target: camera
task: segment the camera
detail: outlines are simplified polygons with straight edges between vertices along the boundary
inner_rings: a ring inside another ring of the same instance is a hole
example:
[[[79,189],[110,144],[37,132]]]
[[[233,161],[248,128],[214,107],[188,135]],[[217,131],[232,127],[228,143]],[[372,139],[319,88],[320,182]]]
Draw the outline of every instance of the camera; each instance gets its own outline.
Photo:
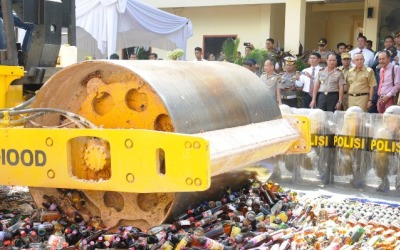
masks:
[[[244,42],[244,44],[242,45],[246,46],[250,46],[250,43],[248,42]]]

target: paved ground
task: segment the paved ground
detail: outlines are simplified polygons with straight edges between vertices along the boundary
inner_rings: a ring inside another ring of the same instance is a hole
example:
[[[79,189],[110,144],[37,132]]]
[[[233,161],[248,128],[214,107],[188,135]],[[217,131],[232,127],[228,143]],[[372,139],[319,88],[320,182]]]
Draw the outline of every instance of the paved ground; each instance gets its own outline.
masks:
[[[400,205],[400,191],[391,190],[390,192],[386,193],[378,192],[373,188],[368,187],[363,190],[358,190],[353,188],[349,185],[343,184],[338,184],[331,186],[323,186],[307,183],[298,184],[286,183],[282,182],[282,186],[300,192],[306,192],[304,193],[313,192],[318,192],[325,195],[331,196],[335,196],[351,198],[356,198],[362,200],[366,200],[375,201],[379,203],[386,203],[394,205]]]

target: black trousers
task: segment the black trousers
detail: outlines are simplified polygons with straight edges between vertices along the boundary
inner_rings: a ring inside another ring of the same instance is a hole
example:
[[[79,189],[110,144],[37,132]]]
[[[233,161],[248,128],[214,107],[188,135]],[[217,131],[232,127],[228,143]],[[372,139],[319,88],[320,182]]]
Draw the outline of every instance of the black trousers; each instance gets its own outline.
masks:
[[[326,96],[323,92],[319,92],[318,94],[317,103],[317,108],[318,108],[325,111],[330,111],[334,112],[336,109],[336,104],[338,103],[339,99],[339,93],[337,92],[328,92]]]
[[[304,92],[303,90],[302,106],[302,108],[310,108],[310,104],[312,100],[312,96],[310,96],[308,92]]]
[[[297,98],[292,98],[294,99],[282,99],[282,104],[285,104],[291,107],[296,108],[298,107],[297,100]]]

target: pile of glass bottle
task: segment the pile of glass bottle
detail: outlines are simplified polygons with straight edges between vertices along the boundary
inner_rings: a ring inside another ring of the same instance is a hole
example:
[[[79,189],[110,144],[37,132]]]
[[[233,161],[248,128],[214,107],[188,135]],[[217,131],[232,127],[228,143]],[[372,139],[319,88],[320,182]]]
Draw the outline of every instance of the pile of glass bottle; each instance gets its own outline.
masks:
[[[170,249],[313,249],[400,249],[400,208],[394,205],[381,204],[310,194],[298,194],[290,190],[286,190],[275,183],[263,183],[249,179],[249,184],[236,191],[228,187],[222,199],[215,201],[206,201],[189,208],[186,212],[177,217],[169,224],[164,224],[148,229],[141,229],[130,226],[121,227],[116,230],[103,229],[100,222],[86,221],[76,211],[73,218],[67,219],[60,213],[61,217],[39,216],[45,214],[58,213],[56,204],[45,205],[46,210],[39,210],[30,216],[23,216],[3,211],[0,218],[0,248],[11,249]]]

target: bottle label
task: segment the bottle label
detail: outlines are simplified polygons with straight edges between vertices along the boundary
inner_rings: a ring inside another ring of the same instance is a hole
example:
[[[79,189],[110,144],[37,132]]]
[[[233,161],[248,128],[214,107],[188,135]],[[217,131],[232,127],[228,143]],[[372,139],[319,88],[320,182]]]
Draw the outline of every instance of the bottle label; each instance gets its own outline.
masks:
[[[241,228],[236,226],[232,226],[230,237],[232,240],[233,240],[236,235],[240,233],[241,233]]]
[[[183,226],[190,226],[191,224],[192,223],[188,220],[183,220],[179,221],[180,225]]]
[[[177,250],[179,250],[183,248],[187,245],[188,241],[186,238],[187,237],[183,237],[176,247]]]
[[[212,215],[212,211],[210,210],[206,210],[208,211],[204,211],[202,214],[204,218],[207,217],[211,216]]]

